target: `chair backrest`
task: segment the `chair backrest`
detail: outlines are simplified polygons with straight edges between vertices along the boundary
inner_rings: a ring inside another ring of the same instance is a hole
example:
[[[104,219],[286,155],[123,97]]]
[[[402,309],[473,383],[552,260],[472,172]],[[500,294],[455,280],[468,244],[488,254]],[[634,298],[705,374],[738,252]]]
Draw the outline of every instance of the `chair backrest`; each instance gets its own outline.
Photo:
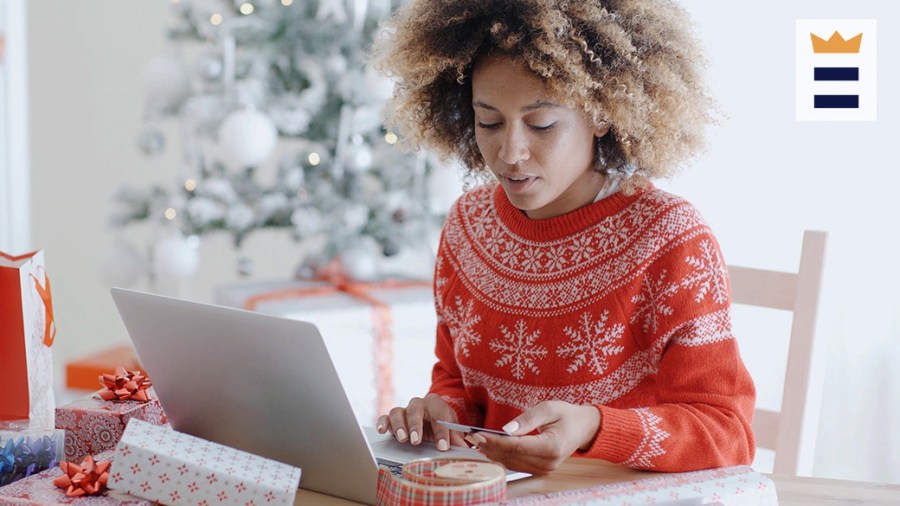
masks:
[[[756,408],[753,424],[757,447],[775,450],[774,473],[791,475],[810,475],[818,421],[818,407],[821,400],[820,394],[810,396],[810,384],[816,320],[824,260],[826,233],[818,231],[805,231],[803,239],[799,271],[792,273],[728,265],[733,303],[791,311],[793,315],[781,407],[780,412]]]

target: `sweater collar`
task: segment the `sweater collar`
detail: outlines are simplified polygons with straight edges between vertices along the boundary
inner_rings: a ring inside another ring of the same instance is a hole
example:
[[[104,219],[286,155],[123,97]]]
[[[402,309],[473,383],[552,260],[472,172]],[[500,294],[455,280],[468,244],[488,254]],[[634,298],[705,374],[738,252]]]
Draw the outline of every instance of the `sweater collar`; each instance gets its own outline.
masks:
[[[493,200],[501,221],[511,232],[523,238],[536,241],[544,241],[560,239],[579,232],[595,224],[599,221],[623,210],[639,198],[641,194],[653,188],[652,184],[638,189],[631,195],[625,195],[620,191],[565,214],[550,218],[542,219],[533,219],[528,217],[511,203],[501,185],[497,184],[494,189]]]

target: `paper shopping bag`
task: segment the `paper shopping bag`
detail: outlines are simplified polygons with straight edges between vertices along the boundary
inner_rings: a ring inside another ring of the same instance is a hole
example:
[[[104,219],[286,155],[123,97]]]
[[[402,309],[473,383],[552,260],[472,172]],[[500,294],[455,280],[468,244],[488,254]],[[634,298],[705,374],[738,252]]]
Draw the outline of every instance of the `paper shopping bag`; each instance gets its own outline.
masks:
[[[53,392],[51,347],[56,333],[50,291],[50,283],[45,271],[43,250],[13,257],[0,251],[0,420],[30,419],[32,427],[53,428],[55,404]]]

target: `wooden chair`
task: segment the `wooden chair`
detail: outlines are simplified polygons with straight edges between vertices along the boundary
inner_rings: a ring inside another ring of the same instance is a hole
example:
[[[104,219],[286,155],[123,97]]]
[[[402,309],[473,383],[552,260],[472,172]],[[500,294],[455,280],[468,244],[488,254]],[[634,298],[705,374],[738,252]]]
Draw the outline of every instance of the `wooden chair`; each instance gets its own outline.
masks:
[[[783,394],[780,412],[756,408],[753,424],[757,447],[775,450],[774,472],[778,474],[811,475],[821,393],[810,391],[810,385],[815,328],[823,266],[826,232],[806,231],[803,237],[799,271],[792,273],[735,266],[728,266],[733,303],[790,311],[793,313]]]

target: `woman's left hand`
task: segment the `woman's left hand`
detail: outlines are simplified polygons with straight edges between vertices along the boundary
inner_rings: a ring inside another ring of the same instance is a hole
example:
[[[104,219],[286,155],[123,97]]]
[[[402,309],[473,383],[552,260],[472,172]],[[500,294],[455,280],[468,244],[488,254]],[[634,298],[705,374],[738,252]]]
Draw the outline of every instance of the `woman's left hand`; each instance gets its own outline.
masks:
[[[544,401],[523,413],[504,426],[504,430],[512,434],[512,437],[480,432],[467,435],[465,439],[471,444],[476,445],[478,450],[490,459],[502,463],[510,470],[527,472],[536,475],[546,475],[553,471],[577,449],[586,449],[590,446],[599,430],[601,423],[600,411],[593,405],[576,405],[561,401]],[[525,435],[535,430],[539,431],[538,435]]]

